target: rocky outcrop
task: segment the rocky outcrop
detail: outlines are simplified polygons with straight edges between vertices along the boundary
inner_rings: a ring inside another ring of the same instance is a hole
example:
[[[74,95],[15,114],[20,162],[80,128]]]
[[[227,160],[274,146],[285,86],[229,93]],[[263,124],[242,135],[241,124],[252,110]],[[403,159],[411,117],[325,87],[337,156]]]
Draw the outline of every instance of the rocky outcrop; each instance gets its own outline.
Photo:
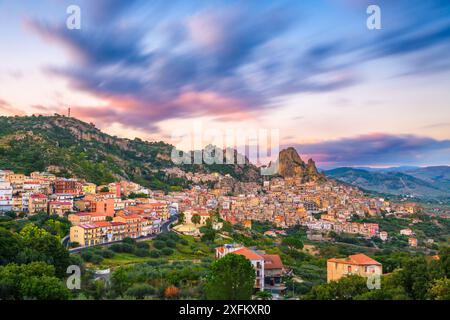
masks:
[[[283,177],[293,177],[300,178],[304,182],[316,181],[324,179],[324,175],[319,173],[313,160],[309,159],[307,163],[303,161],[297,152],[293,147],[291,147],[282,150],[279,154],[278,165],[278,174]]]

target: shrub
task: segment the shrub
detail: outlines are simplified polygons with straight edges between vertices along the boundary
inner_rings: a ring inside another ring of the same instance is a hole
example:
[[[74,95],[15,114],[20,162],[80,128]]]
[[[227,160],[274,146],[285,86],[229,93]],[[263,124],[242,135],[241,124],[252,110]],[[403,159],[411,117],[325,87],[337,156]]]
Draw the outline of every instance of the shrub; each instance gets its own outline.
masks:
[[[145,283],[137,283],[127,289],[126,293],[124,293],[128,296],[131,296],[137,299],[143,299],[147,296],[155,294],[156,291],[155,288]]]
[[[112,250],[106,249],[104,250],[99,251],[99,254],[104,258],[113,258],[115,253]]]
[[[123,243],[125,244],[129,244],[132,245],[136,244],[136,243],[135,239],[128,237],[127,237],[123,239]]]
[[[158,240],[154,241],[154,244],[153,244],[156,249],[161,249],[165,247],[166,245],[166,243],[160,240]]]
[[[149,257],[155,258],[159,258],[161,254],[159,250],[152,250],[153,251],[150,251],[149,255],[151,256]]]
[[[99,264],[103,261],[103,257],[102,256],[97,254],[93,254],[92,259],[91,257],[91,262],[95,264]]]
[[[149,255],[149,253],[148,249],[138,248],[140,249],[135,250],[135,255],[141,257],[145,257]]]
[[[80,253],[82,259],[87,262],[91,262],[92,256],[93,258],[93,253],[91,251],[87,250],[83,251],[82,250],[81,255]]]
[[[176,242],[172,240],[168,240],[167,242],[166,240],[166,246],[170,248],[175,248],[176,246]]]
[[[137,248],[145,249],[149,249],[149,244],[146,242],[139,242],[136,244]]]
[[[124,244],[113,244],[110,248],[111,250],[115,252],[132,253],[134,249],[134,246],[130,244],[126,243],[122,243]]]
[[[169,248],[163,248],[161,251],[163,255],[169,256],[169,255],[173,254],[174,250],[173,250]]]
[[[121,252],[122,245],[120,244],[114,244],[110,246],[110,250],[114,251],[115,252]]]

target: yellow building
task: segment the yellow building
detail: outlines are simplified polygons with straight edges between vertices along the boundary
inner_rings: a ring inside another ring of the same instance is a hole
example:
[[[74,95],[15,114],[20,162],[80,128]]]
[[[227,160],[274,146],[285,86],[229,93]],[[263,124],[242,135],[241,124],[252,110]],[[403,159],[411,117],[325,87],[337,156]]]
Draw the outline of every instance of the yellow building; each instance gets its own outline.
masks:
[[[70,227],[70,242],[80,244],[80,246],[89,246],[121,240],[126,236],[125,227],[126,224],[122,222],[112,222],[101,221],[93,223],[82,224],[75,226]]]
[[[91,183],[86,183],[82,185],[82,190],[84,194],[96,194],[96,190],[97,186],[95,184]]]
[[[382,275],[382,265],[378,262],[367,256],[363,254],[355,254],[357,255],[352,255],[347,258],[340,259],[336,258],[328,259],[327,264],[327,282],[338,280],[344,276],[351,275],[357,275],[365,277],[372,275]]]
[[[39,194],[32,194],[29,198],[29,202],[28,209],[30,214],[34,214],[43,212],[47,213],[48,209],[48,201],[47,197],[43,194],[37,193]]]

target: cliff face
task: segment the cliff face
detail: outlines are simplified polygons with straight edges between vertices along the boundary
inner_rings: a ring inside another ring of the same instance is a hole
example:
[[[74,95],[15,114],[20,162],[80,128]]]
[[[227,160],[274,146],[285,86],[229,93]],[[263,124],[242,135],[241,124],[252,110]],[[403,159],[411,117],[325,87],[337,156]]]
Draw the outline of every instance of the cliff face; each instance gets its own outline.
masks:
[[[324,175],[319,173],[313,160],[309,159],[307,163],[303,161],[297,152],[293,147],[291,147],[282,150],[279,155],[278,174],[284,177],[295,177],[299,178],[304,182],[316,181],[324,179]]]

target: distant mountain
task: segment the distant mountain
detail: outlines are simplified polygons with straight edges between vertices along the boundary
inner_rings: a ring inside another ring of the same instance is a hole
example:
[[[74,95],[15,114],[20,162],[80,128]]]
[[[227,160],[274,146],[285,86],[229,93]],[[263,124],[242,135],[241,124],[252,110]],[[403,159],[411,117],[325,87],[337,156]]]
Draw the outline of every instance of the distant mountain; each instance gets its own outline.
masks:
[[[325,179],[324,175],[318,172],[315,163],[312,159],[309,159],[307,163],[303,161],[297,152],[295,148],[289,146],[289,148],[281,150],[279,154],[278,165],[278,174],[283,177],[300,177],[303,182],[316,181]]]
[[[449,179],[450,167],[436,167],[440,169],[432,169],[433,167],[413,169],[406,170],[405,172],[387,171],[371,171],[352,168],[344,167],[325,171],[326,175],[342,182],[357,186],[366,190],[395,195],[409,195],[420,198],[450,198]]]
[[[450,193],[450,166],[431,166],[429,167],[417,168],[404,171],[407,174],[437,186],[441,189],[445,189]]]
[[[404,172],[406,171],[416,169],[421,167],[413,166],[399,166],[397,167],[380,168],[368,167],[353,167],[351,168],[364,170],[368,171],[387,172]]]
[[[34,171],[51,171],[63,176],[83,178],[97,184],[102,184],[124,178],[155,189],[167,189],[171,186],[182,186],[186,182],[180,179],[169,179],[162,170],[166,168],[175,167],[171,159],[171,154],[173,146],[162,141],[154,142],[148,142],[137,138],[133,140],[121,138],[104,133],[93,125],[73,118],[56,115],[54,116],[7,117],[0,117],[0,169],[8,169],[27,174]],[[250,180],[258,178],[259,169],[250,163],[244,167],[237,165],[202,165],[179,165],[183,170],[197,172],[217,172],[223,174],[228,174],[240,180]]]

